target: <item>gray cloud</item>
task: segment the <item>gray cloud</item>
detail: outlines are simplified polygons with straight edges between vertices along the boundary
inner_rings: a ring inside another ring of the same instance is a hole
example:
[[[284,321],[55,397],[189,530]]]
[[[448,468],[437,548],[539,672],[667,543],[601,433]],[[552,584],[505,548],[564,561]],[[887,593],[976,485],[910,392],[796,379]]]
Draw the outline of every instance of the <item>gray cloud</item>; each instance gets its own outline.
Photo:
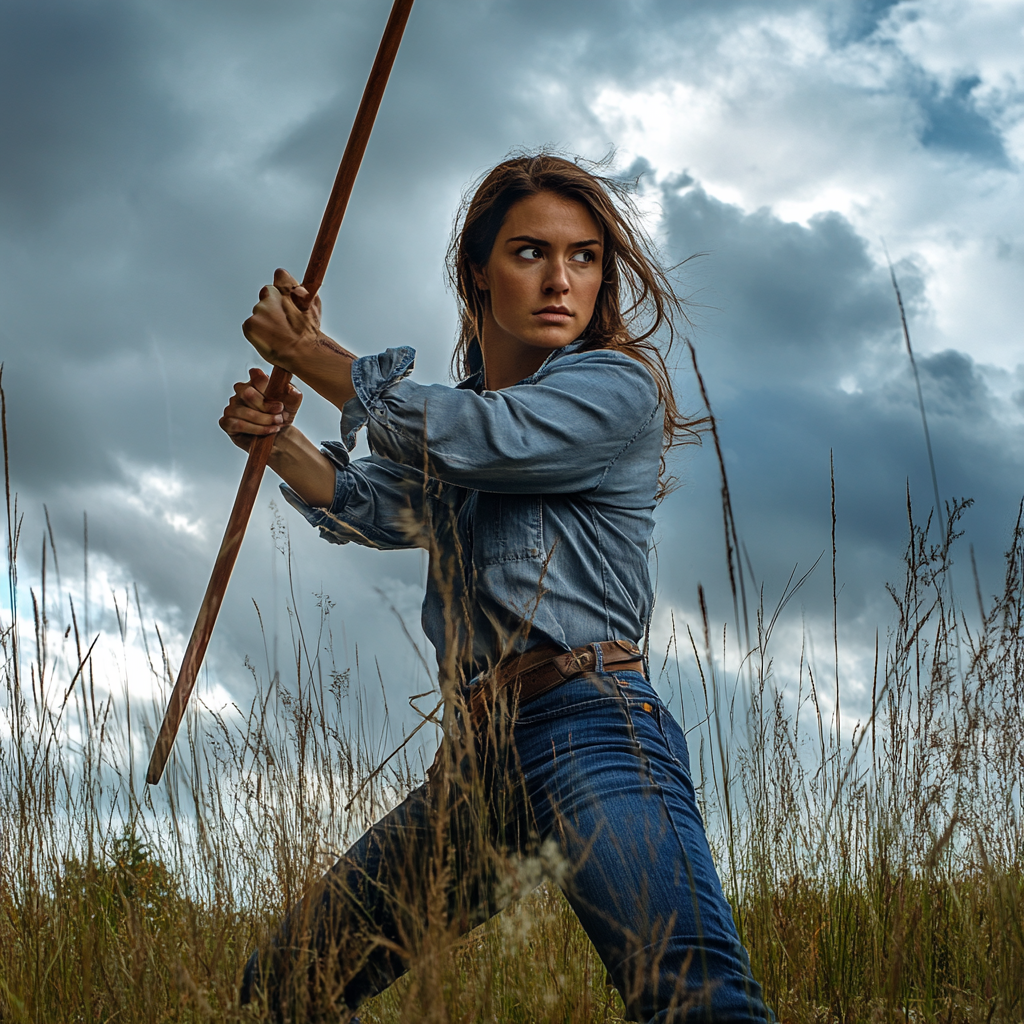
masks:
[[[89,511],[94,563],[140,585],[154,617],[187,633],[242,464],[214,426],[230,386],[253,361],[238,326],[276,264],[301,272],[385,16],[385,4],[310,0],[282,9],[266,0],[237,3],[11,0],[0,9],[0,82],[9,101],[0,113],[5,152],[0,168],[0,297],[5,313],[0,329],[16,485],[35,519],[46,501],[68,566],[78,564],[82,509]],[[803,226],[728,204],[675,168],[675,179],[658,193],[673,258],[708,253],[682,270],[684,288],[694,292],[699,352],[721,427],[742,532],[757,574],[776,587],[795,562],[807,566],[829,543],[828,451],[835,449],[845,607],[850,615],[874,613],[903,541],[905,481],[922,509],[932,504],[918,413],[888,279],[865,238],[837,213],[820,213]],[[647,0],[433,2],[416,5],[324,291],[327,329],[364,353],[398,341],[417,345],[419,379],[444,379],[455,320],[441,265],[452,215],[466,183],[513,147],[555,144],[598,158],[615,145],[591,104],[604,85],[638,89],[685,71],[692,81],[715,87],[721,40],[772,15],[828,13],[837,50],[867,44],[896,4]],[[982,368],[952,348],[919,358],[944,494],[977,497],[969,522],[984,571],[990,572],[1020,485],[1020,432],[1004,408],[1024,408],[1020,382],[998,400]],[[424,689],[414,653],[392,640],[391,599],[414,628],[422,568],[417,558],[329,549],[288,512],[304,614],[315,616],[314,590],[333,592],[351,659],[359,637],[369,679],[377,654],[385,676]],[[715,462],[706,448],[680,460],[685,485],[662,509],[661,601],[691,604],[696,579],[720,589],[723,565]],[[993,165],[1006,150],[967,78],[946,91],[898,59],[892,87],[913,111],[930,159]],[[286,646],[282,567],[272,571],[268,480],[232,589],[211,663],[241,689],[241,654],[263,649],[250,599],[256,599]],[[785,115],[827,128],[833,94],[864,97],[863,124],[880,115],[874,87],[823,84],[797,67]],[[928,318],[929,265],[913,257],[897,265],[913,324]],[[337,414],[311,395],[302,422],[314,439],[335,435]],[[825,606],[812,586],[805,597],[810,614]],[[1022,245],[1007,227],[1006,258]],[[642,152],[630,175],[650,169]]]
[[[726,359],[731,386],[754,380],[762,387],[781,383],[833,381],[860,364],[860,350],[882,335],[891,336],[897,329],[894,300],[886,271],[870,259],[866,242],[841,215],[833,213],[815,215],[807,227],[781,221],[767,209],[745,214],[738,208],[708,196],[699,185],[691,187],[685,182],[680,192],[672,181],[664,190],[665,219],[674,255],[707,254],[684,270],[692,276],[696,302],[710,308],[694,312],[710,330],[703,359],[716,368]],[[922,281],[911,265],[900,268],[905,301],[913,307],[921,292]],[[715,339],[724,330],[731,331],[718,345]]]
[[[808,567],[818,555],[831,550],[829,457],[834,452],[841,581],[847,615],[885,618],[887,601],[882,584],[896,577],[906,533],[906,487],[922,523],[934,504],[916,392],[902,340],[895,301],[887,271],[870,260],[866,243],[839,214],[813,217],[807,226],[784,222],[764,209],[750,214],[710,198],[698,185],[679,192],[671,183],[663,191],[671,249],[677,257],[699,248],[709,250],[697,274],[714,284],[714,309],[705,309],[696,333],[702,366],[718,417],[739,527],[759,580],[777,595],[794,566]],[[952,350],[918,358],[943,499],[974,498],[977,503],[964,522],[987,585],[995,587],[1014,509],[1024,487],[1024,437],[969,356]],[[680,565],[663,588],[680,602],[692,604],[693,579],[711,580],[723,615],[727,611],[722,574],[724,554],[717,497],[717,468],[710,450],[683,460],[685,486],[668,504],[664,560]],[[821,570],[802,595],[812,619],[830,608],[830,570]],[[922,282],[913,266],[904,266],[901,285],[917,304],[922,301]]]
[[[98,194],[116,195],[137,185],[181,143],[186,128],[152,71],[162,48],[152,20],[138,5],[108,0],[87,5],[62,3],[58,0],[13,0],[0,10],[0,87],[8,99],[0,113],[0,132],[7,141],[0,171],[0,205],[6,228],[36,230],[54,223],[68,207],[85,199],[95,201]]]

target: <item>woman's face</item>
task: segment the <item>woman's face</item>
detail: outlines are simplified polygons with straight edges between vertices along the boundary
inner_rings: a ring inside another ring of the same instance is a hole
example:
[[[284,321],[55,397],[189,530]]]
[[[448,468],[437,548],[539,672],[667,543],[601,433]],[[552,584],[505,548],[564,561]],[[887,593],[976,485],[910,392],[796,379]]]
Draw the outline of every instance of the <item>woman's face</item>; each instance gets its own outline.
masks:
[[[590,322],[602,282],[602,230],[583,204],[546,192],[519,201],[511,208],[499,230],[486,266],[473,272],[478,286],[489,296],[482,341],[489,388],[505,386],[531,374],[551,351],[564,347],[579,337]],[[497,371],[504,382],[491,379]]]

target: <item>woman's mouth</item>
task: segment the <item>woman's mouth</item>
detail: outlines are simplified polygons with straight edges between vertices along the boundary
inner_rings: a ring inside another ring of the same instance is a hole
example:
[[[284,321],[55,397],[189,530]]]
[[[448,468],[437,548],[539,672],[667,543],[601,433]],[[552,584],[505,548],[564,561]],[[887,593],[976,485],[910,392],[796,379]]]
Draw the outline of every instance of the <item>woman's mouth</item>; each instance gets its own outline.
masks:
[[[558,325],[567,323],[573,319],[574,315],[567,307],[551,305],[543,308],[535,312],[534,315],[543,322],[554,325]]]

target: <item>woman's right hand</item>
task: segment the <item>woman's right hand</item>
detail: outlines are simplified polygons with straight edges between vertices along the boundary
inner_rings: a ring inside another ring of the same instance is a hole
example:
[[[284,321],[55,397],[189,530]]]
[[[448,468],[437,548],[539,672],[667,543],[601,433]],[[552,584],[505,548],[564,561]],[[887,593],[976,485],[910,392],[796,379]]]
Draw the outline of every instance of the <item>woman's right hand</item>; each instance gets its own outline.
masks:
[[[239,382],[234,385],[234,395],[229,401],[219,422],[221,428],[239,448],[248,451],[255,437],[279,433],[293,422],[302,400],[302,394],[290,384],[283,402],[268,402],[263,398],[270,379],[265,372],[257,368],[251,368],[248,382]]]

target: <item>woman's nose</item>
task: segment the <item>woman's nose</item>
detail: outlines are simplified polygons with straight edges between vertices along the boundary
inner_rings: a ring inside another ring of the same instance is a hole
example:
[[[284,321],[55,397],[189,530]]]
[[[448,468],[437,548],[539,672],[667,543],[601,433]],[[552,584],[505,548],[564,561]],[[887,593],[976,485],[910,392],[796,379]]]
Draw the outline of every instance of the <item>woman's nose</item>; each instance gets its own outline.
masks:
[[[566,293],[569,289],[569,278],[565,267],[559,263],[553,263],[551,268],[545,279],[544,286],[545,293]]]

